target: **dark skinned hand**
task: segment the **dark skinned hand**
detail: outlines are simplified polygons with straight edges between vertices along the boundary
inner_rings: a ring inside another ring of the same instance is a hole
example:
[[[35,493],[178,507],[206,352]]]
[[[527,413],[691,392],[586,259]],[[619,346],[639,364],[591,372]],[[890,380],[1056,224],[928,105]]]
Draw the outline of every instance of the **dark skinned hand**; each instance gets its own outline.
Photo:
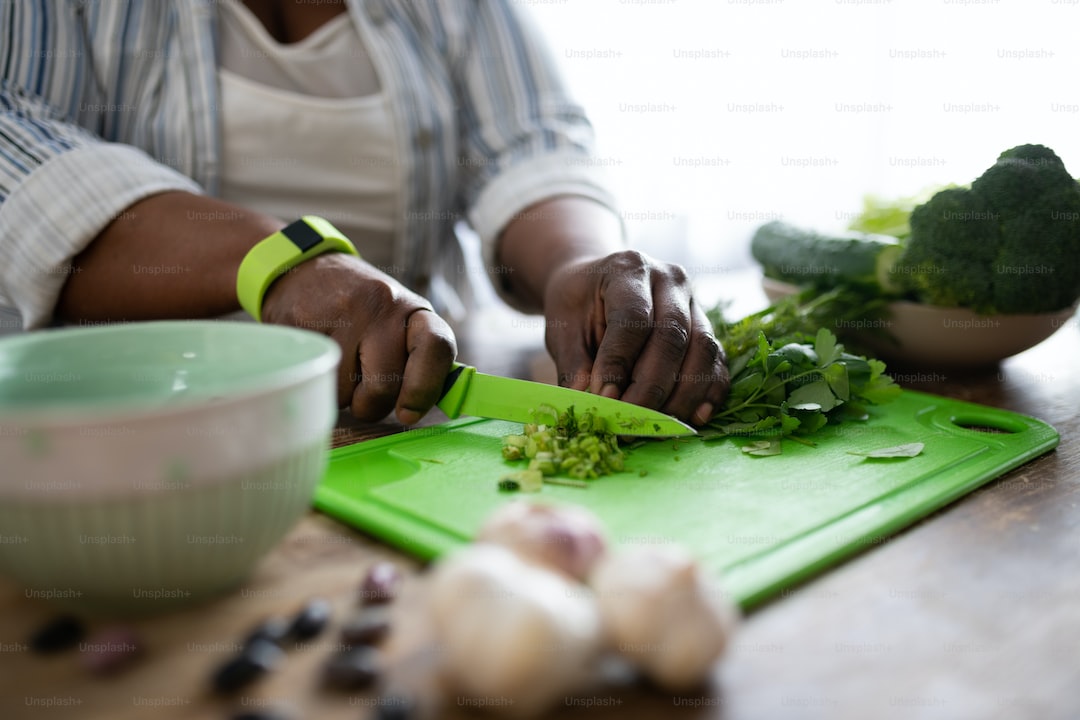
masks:
[[[597,259],[580,260],[566,264],[553,274],[545,290],[546,344],[556,363],[560,384],[660,410],[697,426],[706,423],[726,398],[729,382],[723,351],[715,337],[702,307],[694,301],[686,272],[680,266],[659,262],[637,251],[626,250]]]
[[[264,299],[263,321],[317,331],[336,340],[343,350],[338,379],[338,407],[348,407],[358,420],[378,422],[394,410],[398,421],[408,426],[417,422],[437,401],[457,351],[452,329],[432,309],[430,303],[389,276],[354,256],[335,253],[320,255],[292,269],[273,284]]]

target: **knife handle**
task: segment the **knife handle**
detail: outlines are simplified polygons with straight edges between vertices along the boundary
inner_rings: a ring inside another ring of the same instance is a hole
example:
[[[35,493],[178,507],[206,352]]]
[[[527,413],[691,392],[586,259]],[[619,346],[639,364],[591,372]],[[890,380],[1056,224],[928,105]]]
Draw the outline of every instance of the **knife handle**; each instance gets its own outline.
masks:
[[[457,418],[460,414],[472,375],[477,371],[474,367],[455,362],[452,367],[444,382],[442,393],[437,405],[450,419]]]

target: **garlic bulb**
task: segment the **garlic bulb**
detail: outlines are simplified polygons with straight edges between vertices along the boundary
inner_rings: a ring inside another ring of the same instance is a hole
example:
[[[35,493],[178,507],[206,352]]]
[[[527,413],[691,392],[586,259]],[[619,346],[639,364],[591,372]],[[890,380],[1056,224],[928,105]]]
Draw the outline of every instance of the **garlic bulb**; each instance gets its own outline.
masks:
[[[590,678],[595,660],[602,646],[602,625],[591,591],[559,574],[524,561],[508,549],[492,544],[473,544],[439,563],[432,573],[428,589],[432,627],[441,652],[441,671],[458,694],[482,703],[484,707],[520,716],[538,715]]]
[[[477,541],[499,544],[511,549],[523,558],[547,567],[561,571],[573,578],[584,581],[595,564],[606,553],[607,545],[600,521],[589,510],[573,505],[560,506],[520,501],[504,504],[490,515],[477,535]]]
[[[706,577],[691,557],[673,547],[637,547],[612,554],[599,563],[590,578],[609,641],[617,652],[627,658],[658,685],[673,691],[690,690],[704,682],[723,651],[738,616],[737,610],[717,583]]]

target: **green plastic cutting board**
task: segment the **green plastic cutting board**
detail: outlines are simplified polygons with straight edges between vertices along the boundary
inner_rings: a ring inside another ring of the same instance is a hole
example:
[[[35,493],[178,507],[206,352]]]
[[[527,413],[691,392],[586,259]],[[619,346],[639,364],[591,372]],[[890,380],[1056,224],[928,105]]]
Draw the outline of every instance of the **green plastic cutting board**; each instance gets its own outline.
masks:
[[[434,558],[468,541],[497,505],[517,498],[581,504],[602,518],[612,540],[618,543],[679,543],[692,552],[705,567],[723,576],[725,586],[746,609],[856,553],[881,543],[888,536],[1004,473],[1056,447],[1059,435],[1050,425],[1020,414],[906,390],[898,400],[875,410],[870,420],[828,427],[819,432],[815,448],[785,440],[780,456],[753,457],[741,452],[742,439],[704,442],[699,439],[651,441],[630,451],[625,472],[595,480],[585,489],[545,485],[541,493],[524,495],[498,492],[497,481],[508,469],[522,467],[501,459],[501,437],[521,430],[521,426],[501,421],[462,419],[332,450],[326,476],[315,494],[315,507],[422,559]],[[911,443],[924,442],[922,455],[906,459],[871,460],[848,453]]]

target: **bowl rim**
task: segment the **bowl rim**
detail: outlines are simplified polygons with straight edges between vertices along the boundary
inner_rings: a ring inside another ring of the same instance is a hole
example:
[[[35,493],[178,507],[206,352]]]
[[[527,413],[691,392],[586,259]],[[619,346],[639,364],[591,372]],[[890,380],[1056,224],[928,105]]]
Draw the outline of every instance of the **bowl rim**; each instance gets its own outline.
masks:
[[[254,332],[299,337],[322,347],[318,354],[293,365],[259,374],[256,379],[246,380],[238,390],[230,389],[210,404],[205,397],[180,399],[163,404],[148,404],[146,399],[130,399],[107,405],[91,406],[81,403],[53,403],[46,406],[21,405],[14,407],[0,406],[0,427],[19,428],[61,428],[84,425],[88,422],[99,425],[172,417],[211,407],[222,407],[249,401],[270,391],[292,387],[323,375],[337,366],[341,358],[340,346],[332,339],[320,333],[290,326],[264,324],[225,319],[219,320],[203,319],[191,320],[165,320],[122,322],[86,327],[65,326],[25,332],[0,339],[0,348],[34,344],[61,334],[75,338],[97,334],[126,334],[152,330],[182,328],[214,328],[215,332],[228,325],[247,328]]]

